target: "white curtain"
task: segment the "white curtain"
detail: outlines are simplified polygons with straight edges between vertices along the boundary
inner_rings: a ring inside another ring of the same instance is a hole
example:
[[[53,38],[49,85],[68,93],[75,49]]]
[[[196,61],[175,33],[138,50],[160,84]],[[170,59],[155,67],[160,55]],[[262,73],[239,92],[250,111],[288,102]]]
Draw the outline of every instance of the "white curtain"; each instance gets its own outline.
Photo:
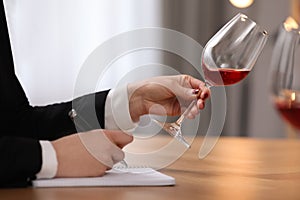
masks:
[[[28,0],[24,1],[16,0],[4,0],[8,21],[13,51],[14,60],[17,74],[21,82],[32,105],[40,105],[69,100],[73,98],[74,85],[79,71],[82,64],[91,52],[102,43],[115,35],[138,28],[147,27],[154,27],[161,26],[161,1],[157,0],[50,0]],[[106,76],[106,83],[98,89],[103,89],[113,87],[117,80],[127,72],[131,62],[136,59],[131,57],[120,60],[118,64],[124,66],[116,68],[110,75]],[[153,55],[154,59],[159,59],[159,55]]]

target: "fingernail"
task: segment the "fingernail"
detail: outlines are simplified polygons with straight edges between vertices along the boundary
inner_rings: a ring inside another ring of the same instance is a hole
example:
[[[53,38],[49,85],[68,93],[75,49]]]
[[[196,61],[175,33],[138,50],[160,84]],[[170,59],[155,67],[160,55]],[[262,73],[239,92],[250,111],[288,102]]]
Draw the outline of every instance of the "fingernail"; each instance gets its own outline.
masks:
[[[205,99],[209,96],[208,95],[206,92],[203,96],[203,99]]]
[[[194,89],[192,93],[193,94],[198,94],[200,90],[198,89]]]

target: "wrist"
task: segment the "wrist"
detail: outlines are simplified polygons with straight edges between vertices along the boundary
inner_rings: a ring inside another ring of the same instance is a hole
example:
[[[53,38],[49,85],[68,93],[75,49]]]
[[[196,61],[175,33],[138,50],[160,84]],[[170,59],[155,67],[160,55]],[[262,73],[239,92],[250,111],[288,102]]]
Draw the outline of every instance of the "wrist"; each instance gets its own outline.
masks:
[[[58,162],[57,160],[56,153],[55,149],[50,141],[39,141],[42,149],[42,166],[40,172],[37,174],[36,175],[38,179],[43,178],[52,178],[56,175],[58,166]]]
[[[58,177],[61,176],[61,164],[60,166],[61,162],[60,160],[61,158],[61,153],[59,147],[59,141],[57,140],[53,141],[51,143],[56,153],[57,165],[56,173],[55,173],[54,177]]]

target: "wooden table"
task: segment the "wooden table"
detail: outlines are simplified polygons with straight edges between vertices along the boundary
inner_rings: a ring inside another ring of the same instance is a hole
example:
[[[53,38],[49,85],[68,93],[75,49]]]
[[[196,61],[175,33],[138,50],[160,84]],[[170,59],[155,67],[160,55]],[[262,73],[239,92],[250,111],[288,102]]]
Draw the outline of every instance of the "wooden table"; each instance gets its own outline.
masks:
[[[160,187],[116,187],[72,188],[43,188],[35,189],[31,188],[21,189],[0,189],[0,200],[7,200],[15,199],[26,200],[33,200],[37,199],[48,200],[64,200],[113,199],[144,200],[149,199],[153,200],[196,199],[286,199],[300,199],[300,140],[278,139],[272,139],[228,138],[225,137],[220,139],[213,151],[204,160],[199,160],[197,156],[202,139],[198,138],[193,144],[192,148],[185,153],[182,157],[170,166],[161,171],[176,178],[176,186]]]

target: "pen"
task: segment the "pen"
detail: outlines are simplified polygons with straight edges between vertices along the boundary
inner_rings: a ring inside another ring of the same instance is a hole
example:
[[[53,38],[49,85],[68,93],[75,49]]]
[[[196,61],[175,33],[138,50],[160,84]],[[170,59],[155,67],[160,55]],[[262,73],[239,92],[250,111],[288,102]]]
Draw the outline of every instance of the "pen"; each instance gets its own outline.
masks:
[[[72,108],[69,112],[68,114],[71,120],[74,122],[75,126],[76,126],[81,130],[79,131],[83,131],[87,129],[93,129],[91,125],[84,119],[78,115],[78,114],[75,109]],[[127,162],[124,160],[122,160],[118,163],[120,164],[127,168],[128,166]],[[80,122],[81,122],[85,125],[86,129],[83,128],[81,123],[79,123],[78,120],[80,120]],[[78,123],[75,122],[75,120],[78,122]]]

